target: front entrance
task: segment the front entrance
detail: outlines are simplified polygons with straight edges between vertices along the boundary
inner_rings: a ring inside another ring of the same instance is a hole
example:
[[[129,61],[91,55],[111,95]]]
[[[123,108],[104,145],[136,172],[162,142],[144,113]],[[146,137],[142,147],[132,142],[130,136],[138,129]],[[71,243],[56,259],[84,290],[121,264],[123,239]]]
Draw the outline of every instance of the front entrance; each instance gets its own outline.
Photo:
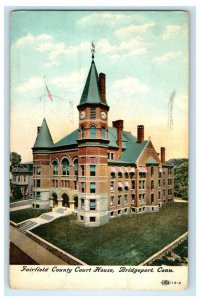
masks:
[[[70,205],[69,202],[69,198],[67,194],[64,193],[62,196],[62,200],[63,198],[62,202],[62,206],[64,207],[68,207],[69,209]]]
[[[53,193],[52,195],[53,199],[53,207],[57,207],[58,205],[58,203],[57,194]]]

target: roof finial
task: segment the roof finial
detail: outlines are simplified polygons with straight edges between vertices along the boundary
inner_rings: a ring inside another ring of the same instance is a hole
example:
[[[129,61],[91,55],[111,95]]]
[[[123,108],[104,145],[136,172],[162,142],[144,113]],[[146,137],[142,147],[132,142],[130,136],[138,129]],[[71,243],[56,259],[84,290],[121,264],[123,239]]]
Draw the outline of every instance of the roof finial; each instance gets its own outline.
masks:
[[[94,60],[95,46],[93,41],[92,40],[91,46],[92,60],[93,62]]]

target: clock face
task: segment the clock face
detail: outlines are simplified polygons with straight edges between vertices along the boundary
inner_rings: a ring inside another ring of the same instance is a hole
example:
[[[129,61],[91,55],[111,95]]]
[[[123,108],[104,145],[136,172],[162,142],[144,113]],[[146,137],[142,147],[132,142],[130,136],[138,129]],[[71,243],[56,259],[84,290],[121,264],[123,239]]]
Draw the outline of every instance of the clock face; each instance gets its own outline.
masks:
[[[80,114],[80,118],[81,120],[85,119],[86,115],[85,111],[82,111]]]
[[[102,111],[104,112],[101,112],[101,118],[105,120],[107,116],[106,112]]]

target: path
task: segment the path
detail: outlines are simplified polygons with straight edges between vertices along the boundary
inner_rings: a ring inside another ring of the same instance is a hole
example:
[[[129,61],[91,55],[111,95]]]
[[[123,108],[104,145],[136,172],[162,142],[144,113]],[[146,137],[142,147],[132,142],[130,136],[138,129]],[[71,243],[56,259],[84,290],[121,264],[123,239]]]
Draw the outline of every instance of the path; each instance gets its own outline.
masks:
[[[66,265],[67,263],[63,260],[59,258],[55,255],[41,246],[37,243],[32,240],[24,234],[20,232],[15,228],[11,226],[10,227],[10,241],[18,248],[22,251],[29,257],[37,263],[37,264],[42,265]]]

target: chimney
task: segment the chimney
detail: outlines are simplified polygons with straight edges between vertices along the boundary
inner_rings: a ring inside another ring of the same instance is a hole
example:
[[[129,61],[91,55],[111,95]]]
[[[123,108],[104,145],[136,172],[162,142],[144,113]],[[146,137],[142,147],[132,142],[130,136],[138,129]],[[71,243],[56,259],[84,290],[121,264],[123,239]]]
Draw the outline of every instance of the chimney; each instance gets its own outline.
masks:
[[[38,126],[37,129],[37,136],[39,134],[41,127],[42,126]]]
[[[117,129],[117,144],[119,147],[119,156],[121,155],[122,151],[122,142],[123,126],[123,120],[117,120],[112,122],[113,126],[113,127]]]
[[[106,75],[104,73],[100,73],[99,76],[99,84],[100,94],[102,102],[106,102]]]
[[[161,147],[160,149],[161,155],[161,163],[164,164],[165,162],[165,147]]]
[[[137,143],[142,143],[144,140],[144,125],[138,125],[137,128]]]

